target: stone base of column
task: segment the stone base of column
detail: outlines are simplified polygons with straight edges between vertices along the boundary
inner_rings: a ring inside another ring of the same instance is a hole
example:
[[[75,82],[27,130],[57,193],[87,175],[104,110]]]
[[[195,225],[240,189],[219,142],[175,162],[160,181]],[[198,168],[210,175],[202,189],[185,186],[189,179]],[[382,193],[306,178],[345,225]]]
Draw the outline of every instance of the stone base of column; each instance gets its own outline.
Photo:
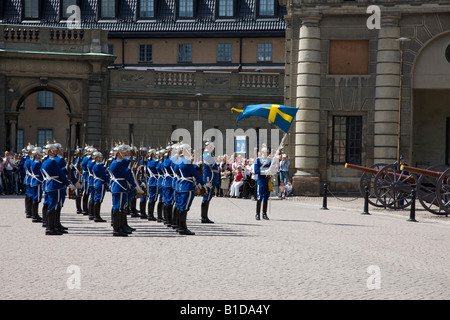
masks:
[[[320,176],[312,176],[294,175],[292,179],[293,193],[296,196],[320,196]]]

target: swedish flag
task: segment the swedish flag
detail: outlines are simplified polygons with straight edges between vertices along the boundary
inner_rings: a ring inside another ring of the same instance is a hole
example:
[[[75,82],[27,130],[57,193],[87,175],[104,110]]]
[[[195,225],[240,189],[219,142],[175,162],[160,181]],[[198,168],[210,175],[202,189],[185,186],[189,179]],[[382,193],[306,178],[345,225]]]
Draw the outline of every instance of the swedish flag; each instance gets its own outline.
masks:
[[[286,133],[288,132],[298,110],[297,108],[290,107],[281,105],[271,104],[260,104],[256,105],[249,105],[242,109],[231,108],[232,111],[241,112],[237,120],[237,124],[239,127],[239,121],[244,118],[248,118],[252,116],[259,116],[269,120],[269,121],[277,126]]]

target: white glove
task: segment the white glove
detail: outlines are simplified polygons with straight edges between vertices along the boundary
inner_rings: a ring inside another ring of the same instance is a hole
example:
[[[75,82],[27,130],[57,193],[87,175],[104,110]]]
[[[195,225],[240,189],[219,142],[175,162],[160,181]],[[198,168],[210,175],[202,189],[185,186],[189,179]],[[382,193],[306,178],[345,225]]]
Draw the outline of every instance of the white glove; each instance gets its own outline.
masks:
[[[212,183],[211,182],[207,182],[205,185],[205,187],[210,188],[212,187]]]
[[[135,190],[136,190],[137,193],[143,193],[143,190],[139,187],[141,186],[136,186]]]
[[[69,186],[68,185],[69,189],[73,190],[72,191],[76,189],[75,185],[73,185],[72,182]]]
[[[75,185],[76,188],[78,189],[82,189],[82,186],[78,181]]]

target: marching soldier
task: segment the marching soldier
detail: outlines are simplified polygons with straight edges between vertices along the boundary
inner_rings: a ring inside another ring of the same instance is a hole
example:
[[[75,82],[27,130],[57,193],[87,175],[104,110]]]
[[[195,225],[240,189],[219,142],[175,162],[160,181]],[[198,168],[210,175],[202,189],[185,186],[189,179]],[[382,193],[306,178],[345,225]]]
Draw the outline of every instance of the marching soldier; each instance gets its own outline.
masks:
[[[57,154],[58,147],[54,145],[48,145],[48,157],[42,164],[41,170],[46,181],[45,186],[45,192],[47,197],[48,203],[46,230],[46,235],[59,235],[63,234],[58,219],[58,212],[60,212],[62,205],[63,194],[67,186],[73,190],[77,187],[68,181],[66,175],[63,171],[55,158]]]
[[[98,151],[94,148],[90,148],[91,156],[87,163],[86,167],[88,171],[88,212],[89,220],[94,220],[94,211],[95,191],[93,167],[95,164],[94,154]]]
[[[216,187],[220,181],[219,176],[219,169],[213,154],[215,147],[213,142],[206,142],[205,149],[203,155],[203,179],[205,183],[206,193],[203,197],[201,208],[201,223],[215,223],[208,218],[209,204],[214,193]]]
[[[149,159],[148,159],[146,167],[149,178],[148,179],[148,187],[147,191],[148,197],[148,221],[156,221],[156,218],[154,216],[154,210],[157,199],[158,193],[158,188],[157,184],[158,178],[158,172],[156,167],[157,165],[156,154],[156,150],[150,148],[148,153]]]
[[[93,156],[95,163],[92,169],[93,173],[94,181],[94,197],[93,214],[95,222],[106,222],[106,220],[102,219],[100,213],[101,207],[107,188],[110,179],[108,175],[105,167],[103,161],[103,155],[99,152],[94,152]]]
[[[89,199],[89,172],[87,166],[89,162],[91,155],[91,147],[87,146],[86,145],[84,149],[85,153],[81,161],[81,166],[83,174],[83,182],[82,187],[83,191],[82,202],[82,207],[83,215],[88,215],[89,213],[88,203]]]
[[[75,169],[75,176],[77,177],[77,181],[80,185],[81,187],[76,189],[76,206],[77,214],[81,214],[83,213],[82,206],[82,199],[83,195],[82,182],[83,173],[81,165],[82,159],[82,153],[83,149],[78,147],[75,151],[75,159],[73,165]]]
[[[158,174],[157,186],[158,194],[157,215],[157,222],[164,222],[163,210],[164,202],[164,173],[162,163],[163,163],[164,149],[161,149],[157,152],[158,160],[156,167]]]
[[[195,190],[196,186],[203,186],[204,184],[202,177],[195,168],[191,161],[189,156],[190,152],[190,148],[187,144],[183,144],[181,147],[183,151],[180,158],[180,163],[175,166],[175,172],[179,172],[180,178],[178,184],[178,191],[179,195],[177,197],[178,203],[177,205],[180,211],[179,216],[179,227],[177,230],[180,235],[194,235],[196,234],[187,228],[187,214],[195,196]]]
[[[127,236],[131,231],[127,228],[126,219],[126,213],[125,211],[128,199],[129,184],[131,186],[141,193],[142,189],[136,184],[126,163],[124,160],[124,154],[126,149],[122,146],[118,146],[114,148],[115,158],[117,159],[113,160],[109,168],[111,182],[110,186],[110,190],[112,194],[113,210],[113,236]]]
[[[257,158],[254,171],[258,175],[257,182],[257,199],[256,216],[256,220],[260,220],[261,202],[263,206],[263,219],[268,220],[267,211],[268,202],[270,194],[269,185],[270,180],[269,169],[271,164],[271,160],[267,157],[267,148],[264,146],[261,150],[261,157]]]
[[[32,201],[31,213],[32,211],[32,222],[42,223],[43,219],[39,216],[38,212],[39,204],[42,199],[42,189],[43,179],[41,171],[41,167],[42,165],[41,161],[42,149],[37,147],[32,151],[33,159],[31,162],[31,167],[30,165],[31,172],[30,187],[31,185],[33,196]]]

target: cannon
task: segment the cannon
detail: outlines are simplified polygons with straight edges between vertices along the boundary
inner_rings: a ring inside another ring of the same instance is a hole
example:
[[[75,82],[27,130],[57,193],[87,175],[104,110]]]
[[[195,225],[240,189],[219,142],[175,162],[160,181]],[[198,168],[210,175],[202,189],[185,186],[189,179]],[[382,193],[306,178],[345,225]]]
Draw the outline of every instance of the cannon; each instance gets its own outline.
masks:
[[[447,180],[450,176],[450,170],[448,165],[441,164],[435,165],[425,169],[403,165],[401,169],[412,173],[419,176],[417,180],[417,194],[419,195],[418,199],[422,206],[428,211],[434,214],[441,215],[447,215],[450,211],[450,181]]]
[[[346,163],[344,167],[364,172],[360,180],[360,191],[363,196],[365,192],[365,186],[368,186],[369,190],[369,203],[374,206],[395,209],[401,209],[411,205],[411,192],[416,182],[415,178],[408,173],[401,170],[400,165],[394,164],[376,164],[370,167],[365,167],[352,164]]]

